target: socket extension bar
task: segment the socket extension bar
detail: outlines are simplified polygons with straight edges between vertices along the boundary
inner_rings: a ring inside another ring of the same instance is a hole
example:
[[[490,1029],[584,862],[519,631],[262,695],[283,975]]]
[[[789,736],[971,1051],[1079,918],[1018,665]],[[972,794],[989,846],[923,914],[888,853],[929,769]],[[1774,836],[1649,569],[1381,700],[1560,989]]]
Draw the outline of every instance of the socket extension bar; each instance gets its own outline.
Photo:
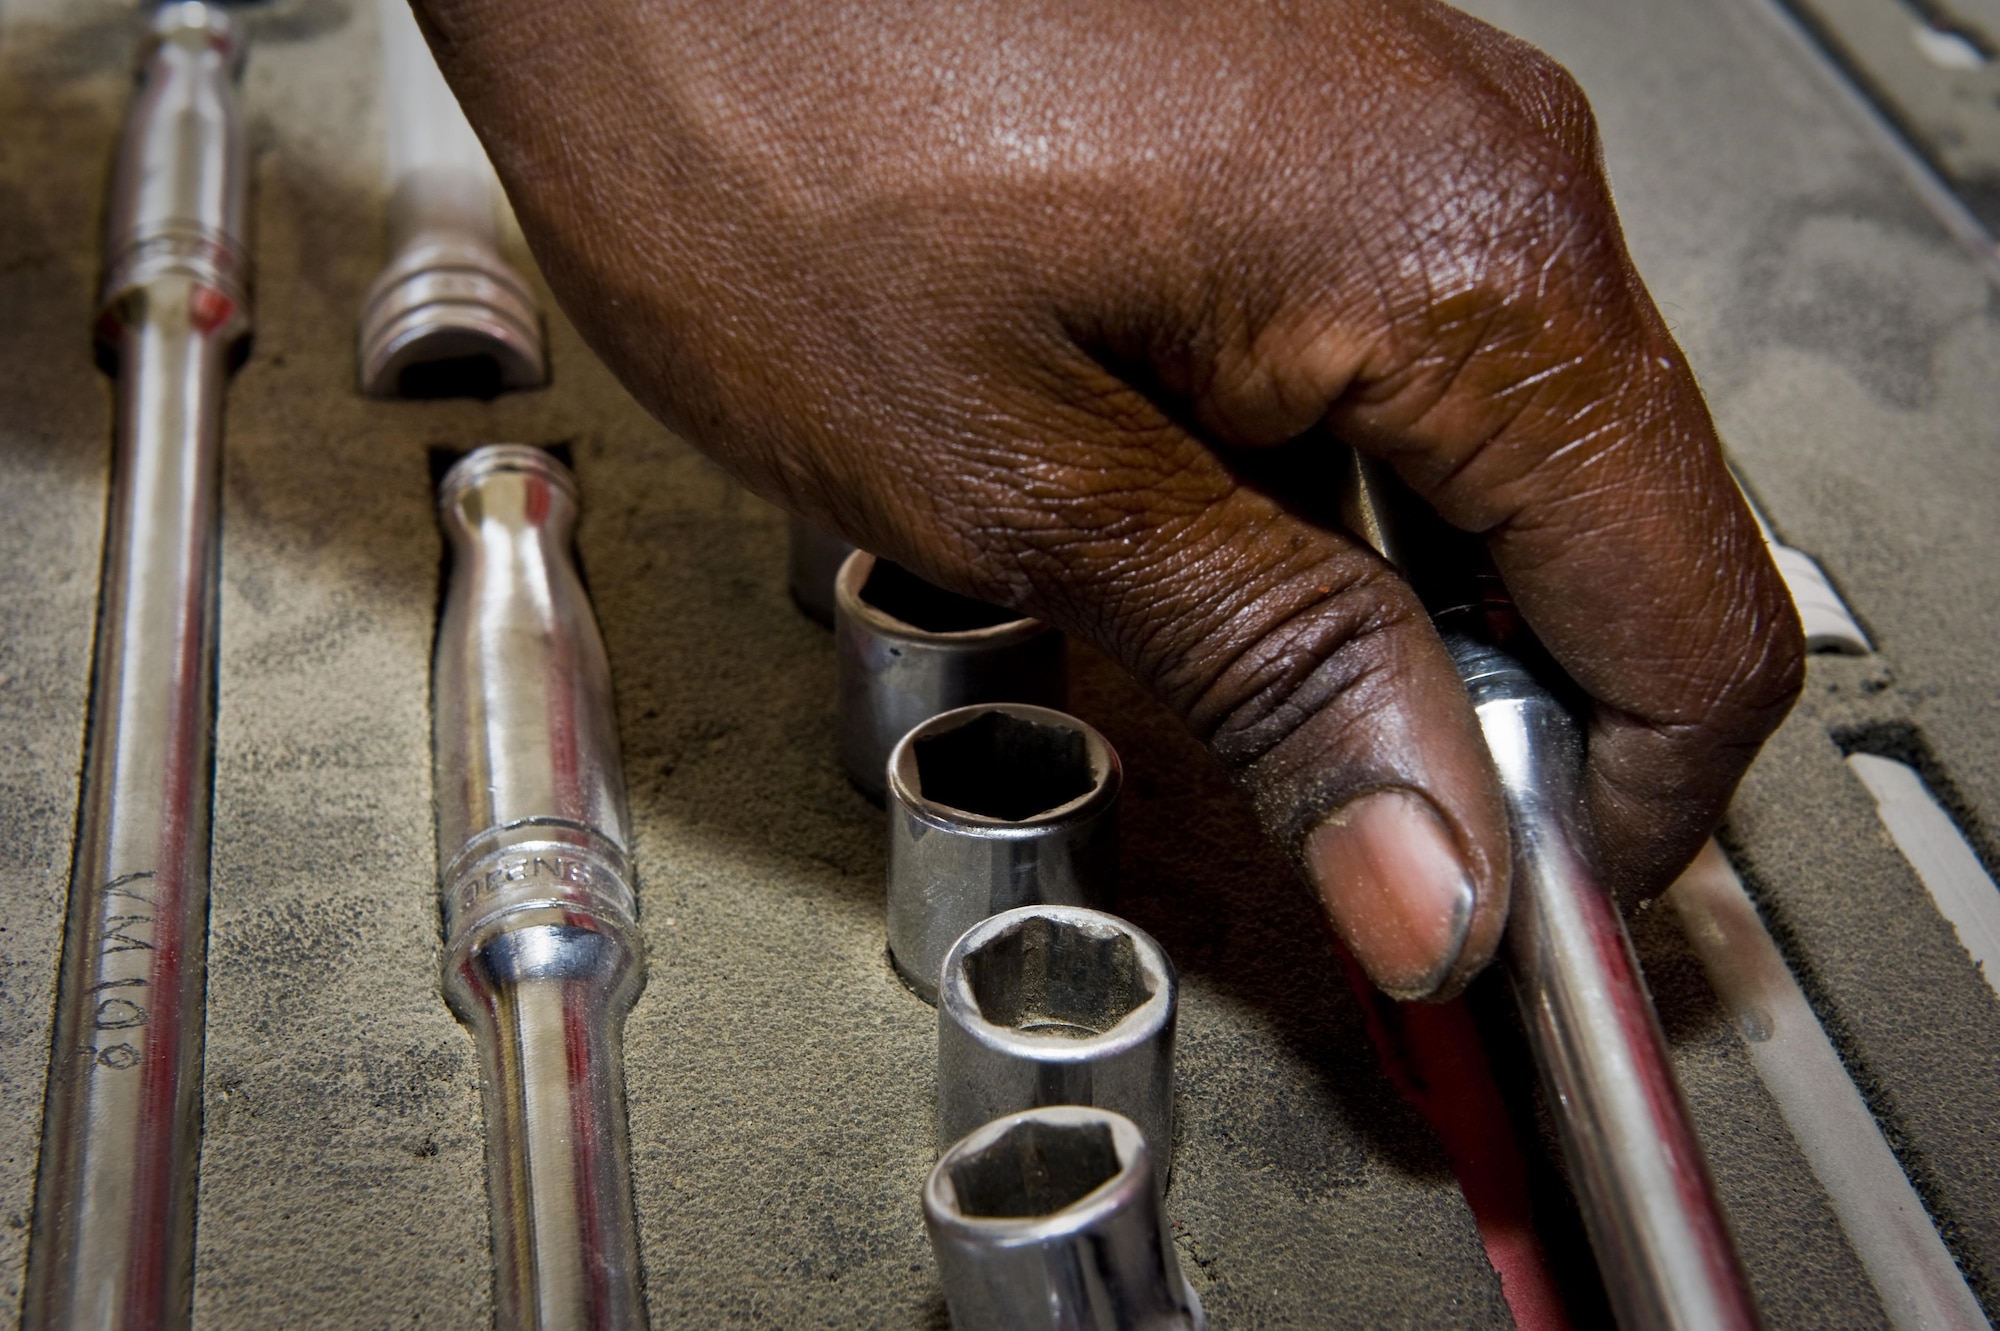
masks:
[[[208,898],[220,428],[225,381],[249,332],[245,222],[248,173],[235,87],[245,50],[235,23],[217,6],[183,2],[154,12],[113,173],[97,334],[101,358],[117,377],[116,436],[89,725],[31,1242],[23,1326],[120,1331],[185,1326],[190,1315]]]
[[[607,660],[571,551],[578,496],[569,471],[541,449],[499,444],[473,451],[446,473],[438,505],[451,547],[451,568],[434,661],[433,706],[436,819],[445,940],[442,986],[451,1007],[475,1035],[482,1069],[495,1272],[496,1322],[501,1329],[602,1329],[643,1327],[622,1067],[622,1026],[646,973],[628,853],[628,818]]]

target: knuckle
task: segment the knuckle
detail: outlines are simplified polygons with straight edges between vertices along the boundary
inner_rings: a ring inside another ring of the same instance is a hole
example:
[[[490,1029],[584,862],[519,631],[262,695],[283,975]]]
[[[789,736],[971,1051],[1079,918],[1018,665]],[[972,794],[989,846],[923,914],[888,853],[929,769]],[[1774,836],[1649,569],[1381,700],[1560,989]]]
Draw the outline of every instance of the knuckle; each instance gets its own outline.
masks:
[[[1464,90],[1449,114],[1457,122],[1451,140],[1477,146],[1450,170],[1432,172],[1416,190],[1418,226],[1442,242],[1433,252],[1468,265],[1469,285],[1497,301],[1513,303],[1558,289],[1544,279],[1553,265],[1586,253],[1610,256],[1616,218],[1601,163],[1595,119],[1586,95],[1569,72],[1539,52],[1524,49],[1481,84]]]
[[[1383,255],[1389,268],[1379,283],[1388,301],[1386,332],[1368,365],[1367,392],[1353,400],[1392,433],[1456,447],[1497,435],[1523,412],[1574,409],[1573,387],[1602,373],[1609,351],[1635,341],[1646,323],[1596,148],[1595,131],[1585,97],[1567,72],[1540,55],[1500,86],[1468,92],[1456,109],[1464,142],[1478,147],[1450,170],[1431,172],[1412,188],[1400,244]]]
[[[1577,165],[1596,166],[1597,127],[1594,112],[1581,85],[1565,67],[1539,51],[1528,51],[1510,90],[1520,114],[1545,142],[1566,154]]]
[[[1806,680],[1806,647],[1796,610],[1781,584],[1760,596],[1761,606],[1747,619],[1744,657],[1727,689],[1728,716],[1732,729],[1759,742],[1777,728],[1802,694]]]
[[[1289,589],[1295,604],[1261,607],[1268,617],[1243,634],[1238,651],[1211,666],[1208,680],[1187,710],[1189,726],[1226,768],[1239,773],[1257,765],[1305,727],[1328,714],[1349,710],[1366,692],[1391,685],[1385,677],[1385,652],[1374,647],[1408,618],[1379,583],[1388,575],[1365,574],[1342,581],[1323,570],[1308,587]]]

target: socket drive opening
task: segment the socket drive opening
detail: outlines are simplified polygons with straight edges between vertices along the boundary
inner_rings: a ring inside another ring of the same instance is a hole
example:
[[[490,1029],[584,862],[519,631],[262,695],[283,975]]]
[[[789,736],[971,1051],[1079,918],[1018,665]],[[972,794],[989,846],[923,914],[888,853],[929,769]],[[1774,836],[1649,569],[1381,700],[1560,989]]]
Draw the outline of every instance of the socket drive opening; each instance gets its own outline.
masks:
[[[508,385],[508,377],[497,357],[491,354],[468,353],[420,361],[403,366],[395,375],[393,397],[409,400],[438,400],[463,397],[486,401],[498,396]]]
[[[555,450],[531,445],[506,443],[481,445],[453,461],[437,483],[438,504],[441,510],[448,510],[469,492],[497,478],[515,476],[542,481],[574,507],[578,498],[575,476],[556,453],[564,446],[556,445]],[[434,469],[441,456],[434,454]]]
[[[981,1018],[991,1025],[1031,1035],[1076,1040],[1090,1039],[1110,1032],[1154,996],[1132,937],[1115,928],[1036,916],[992,937],[963,958],[967,983]]]
[[[913,745],[918,793],[923,799],[973,815],[1020,823],[1075,801],[1093,790],[1099,781],[1085,735],[1075,728],[1041,723],[1010,712],[994,710],[948,730],[917,739]]]
[[[959,1212],[968,1218],[1031,1219],[1055,1215],[1118,1177],[1123,1170],[1110,1125],[1102,1121],[1050,1122],[1025,1117],[982,1146],[949,1163],[949,1173]]]
[[[973,632],[1022,621],[1025,617],[1013,610],[969,598],[931,584],[886,559],[877,558],[857,594],[858,600],[878,613],[924,633],[941,634]]]

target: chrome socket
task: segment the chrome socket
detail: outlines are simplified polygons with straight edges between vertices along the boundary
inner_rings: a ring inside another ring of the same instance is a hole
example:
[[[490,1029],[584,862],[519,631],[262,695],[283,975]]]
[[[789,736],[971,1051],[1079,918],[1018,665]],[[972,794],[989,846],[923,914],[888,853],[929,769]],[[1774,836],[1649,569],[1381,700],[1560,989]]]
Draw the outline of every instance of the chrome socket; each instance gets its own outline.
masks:
[[[622,1023],[644,980],[645,962],[628,857],[629,827],[607,660],[571,551],[578,502],[573,478],[555,459],[535,448],[495,446],[476,450],[453,467],[440,485],[439,514],[453,550],[434,663],[433,706],[436,817],[445,942],[441,988],[479,1047],[487,1133],[497,1326],[504,1328],[643,1327],[622,1070]]]
[[[1182,1273],[1160,1210],[1151,1154],[1138,1127],[1122,1115],[1100,1109],[1064,1105],[1012,1114],[981,1127],[948,1149],[929,1176],[923,1194],[926,1224],[956,1331],[1200,1331],[1207,1325],[1200,1303]]]
[[[1123,776],[1116,752],[1096,730],[1063,712],[1021,704],[997,703],[955,709],[921,723],[898,742],[889,759],[888,948],[895,967],[910,987],[928,1002],[938,1002],[939,974],[947,953],[966,930],[995,913],[1044,902],[1089,907],[1109,905],[1117,866],[1116,806]]]
[[[890,562],[858,550],[844,561],[834,583],[840,759],[852,782],[877,803],[884,799],[886,763],[893,747],[914,727],[939,713],[978,703],[1017,702],[1060,708],[1066,700],[1064,637],[1042,622],[938,588]]]
[[[365,296],[357,340],[361,391],[376,398],[479,394],[541,386],[549,377],[540,312],[528,286],[499,253],[499,180],[435,62],[405,0],[381,0],[378,6],[383,48],[383,87],[388,129],[387,156],[391,259]]]
[[[826,627],[832,627],[835,620],[834,585],[841,566],[856,547],[839,536],[828,533],[796,516],[788,516],[788,551],[787,574],[788,590],[794,602],[804,614]]]
[[[1025,1109],[1074,1104],[1117,1112],[1137,1124],[1150,1148],[1164,1190],[1173,1155],[1173,1050],[1177,1017],[1177,977],[1169,959],[1150,935],[1116,916],[1075,906],[1039,905],[1010,910],[974,925],[954,944],[943,965],[939,1010],[937,1125],[941,1150],[981,1124]]]

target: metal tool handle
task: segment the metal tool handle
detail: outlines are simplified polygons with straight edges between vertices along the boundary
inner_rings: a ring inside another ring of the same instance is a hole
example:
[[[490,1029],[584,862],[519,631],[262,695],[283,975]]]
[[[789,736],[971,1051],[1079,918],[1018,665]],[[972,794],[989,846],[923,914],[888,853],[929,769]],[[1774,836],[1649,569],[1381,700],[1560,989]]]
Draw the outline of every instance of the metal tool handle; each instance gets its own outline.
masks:
[[[453,561],[434,665],[435,782],[445,937],[443,992],[476,1037],[483,1073],[495,1269],[496,1322],[503,1328],[626,1328],[643,1326],[622,1074],[622,1023],[643,982],[645,965],[626,846],[626,811],[608,669],[598,630],[570,553],[577,494],[567,470],[541,450],[500,445],[473,452],[446,475],[439,500]]]
[[[1576,724],[1565,708],[1516,660],[1495,648],[1455,634],[1446,638],[1467,687],[1500,778],[1514,840],[1513,896],[1505,945],[1509,974],[1552,1105],[1608,1295],[1624,1328],[1718,1331],[1757,1326],[1754,1305],[1672,1069],[1671,1059],[1619,913],[1575,843],[1568,820],[1576,805],[1583,750]]]
[[[222,10],[188,3],[159,10],[151,27],[113,178],[99,342],[117,377],[116,438],[88,739],[45,1114],[23,1326],[155,1329],[186,1325],[190,1304],[202,1037],[212,755],[217,489],[221,401],[232,355],[248,326],[242,241],[247,173],[233,85],[242,47]]]
[[[1508,807],[1513,846],[1512,900],[1504,948],[1510,978],[1550,1102],[1608,1296],[1625,1331],[1729,1331],[1758,1325],[1754,1304],[1674,1074],[1671,1059],[1617,907],[1583,853],[1571,822],[1579,806],[1585,746],[1574,717],[1525,660],[1561,677],[1516,612],[1480,540],[1443,523],[1380,464],[1356,459],[1341,521],[1399,567],[1428,605],[1468,689]]]

